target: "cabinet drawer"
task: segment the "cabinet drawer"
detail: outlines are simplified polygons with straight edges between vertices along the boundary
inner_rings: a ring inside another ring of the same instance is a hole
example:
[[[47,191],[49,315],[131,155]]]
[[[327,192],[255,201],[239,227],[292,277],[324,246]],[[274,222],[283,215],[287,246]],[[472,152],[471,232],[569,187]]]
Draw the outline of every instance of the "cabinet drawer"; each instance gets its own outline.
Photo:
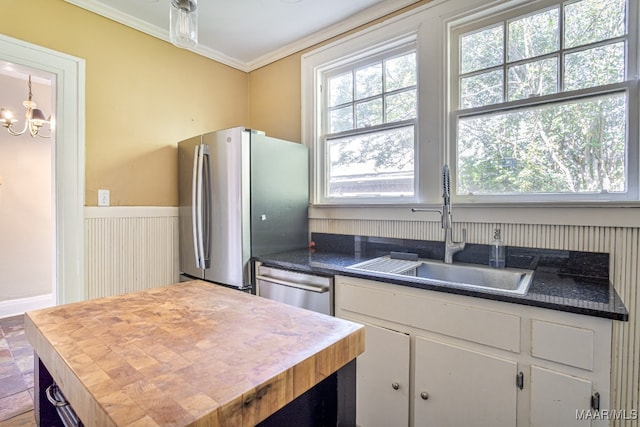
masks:
[[[520,316],[508,314],[475,307],[470,304],[453,303],[445,300],[425,297],[430,291],[410,289],[403,292],[401,287],[379,283],[362,285],[356,281],[349,280],[340,283],[338,293],[340,307],[345,310],[385,320],[492,347],[516,353],[520,353]]]
[[[582,328],[533,319],[531,326],[531,352],[534,357],[559,363],[591,371],[593,370],[594,352],[594,330]]]

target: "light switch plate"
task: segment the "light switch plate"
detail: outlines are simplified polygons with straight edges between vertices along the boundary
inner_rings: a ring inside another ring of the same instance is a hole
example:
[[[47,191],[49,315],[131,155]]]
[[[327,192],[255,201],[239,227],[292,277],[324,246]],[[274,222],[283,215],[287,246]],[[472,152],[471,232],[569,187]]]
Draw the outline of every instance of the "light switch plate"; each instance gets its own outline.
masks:
[[[110,206],[110,191],[105,189],[99,189],[98,192],[98,206]]]

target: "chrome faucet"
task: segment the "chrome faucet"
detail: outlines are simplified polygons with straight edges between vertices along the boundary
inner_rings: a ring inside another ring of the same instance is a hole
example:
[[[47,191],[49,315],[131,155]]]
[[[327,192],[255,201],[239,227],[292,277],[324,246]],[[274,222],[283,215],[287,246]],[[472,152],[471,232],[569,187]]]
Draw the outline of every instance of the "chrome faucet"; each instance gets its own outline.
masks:
[[[448,264],[452,263],[454,254],[461,251],[465,248],[466,240],[466,229],[462,229],[462,240],[458,242],[453,240],[452,229],[452,212],[450,200],[450,174],[448,165],[444,165],[442,172],[443,203],[442,210],[432,209],[412,208],[412,212],[440,212],[442,227],[445,231],[445,235],[444,239],[445,245],[445,249],[444,262]]]

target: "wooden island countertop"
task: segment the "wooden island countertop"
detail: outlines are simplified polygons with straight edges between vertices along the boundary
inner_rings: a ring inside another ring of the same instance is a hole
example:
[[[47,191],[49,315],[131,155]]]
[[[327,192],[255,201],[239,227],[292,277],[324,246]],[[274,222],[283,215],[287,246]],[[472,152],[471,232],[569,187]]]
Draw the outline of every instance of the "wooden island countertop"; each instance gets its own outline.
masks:
[[[364,351],[364,327],[355,323],[293,307],[245,293],[200,281],[192,281],[140,292],[74,303],[25,313],[25,331],[37,357],[60,388],[76,413],[85,426],[254,426],[349,363]]]

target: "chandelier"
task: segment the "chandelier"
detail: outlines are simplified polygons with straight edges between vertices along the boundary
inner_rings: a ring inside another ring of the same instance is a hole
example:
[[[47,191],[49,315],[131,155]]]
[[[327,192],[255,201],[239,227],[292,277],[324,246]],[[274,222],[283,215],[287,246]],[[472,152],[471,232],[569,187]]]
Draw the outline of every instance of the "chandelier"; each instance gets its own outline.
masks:
[[[0,124],[7,129],[8,133],[14,136],[18,136],[23,134],[28,131],[31,137],[36,137],[51,138],[52,123],[51,118],[46,119],[41,109],[38,109],[36,104],[33,100],[31,75],[29,75],[28,84],[28,100],[23,102],[23,106],[26,108],[24,129],[17,131],[13,126],[18,120],[14,118],[13,112],[4,108],[0,108]],[[44,124],[49,124],[49,135],[43,135],[39,133]]]
[[[197,0],[170,0],[170,41],[176,46],[181,48],[192,49],[198,45],[198,21]]]

